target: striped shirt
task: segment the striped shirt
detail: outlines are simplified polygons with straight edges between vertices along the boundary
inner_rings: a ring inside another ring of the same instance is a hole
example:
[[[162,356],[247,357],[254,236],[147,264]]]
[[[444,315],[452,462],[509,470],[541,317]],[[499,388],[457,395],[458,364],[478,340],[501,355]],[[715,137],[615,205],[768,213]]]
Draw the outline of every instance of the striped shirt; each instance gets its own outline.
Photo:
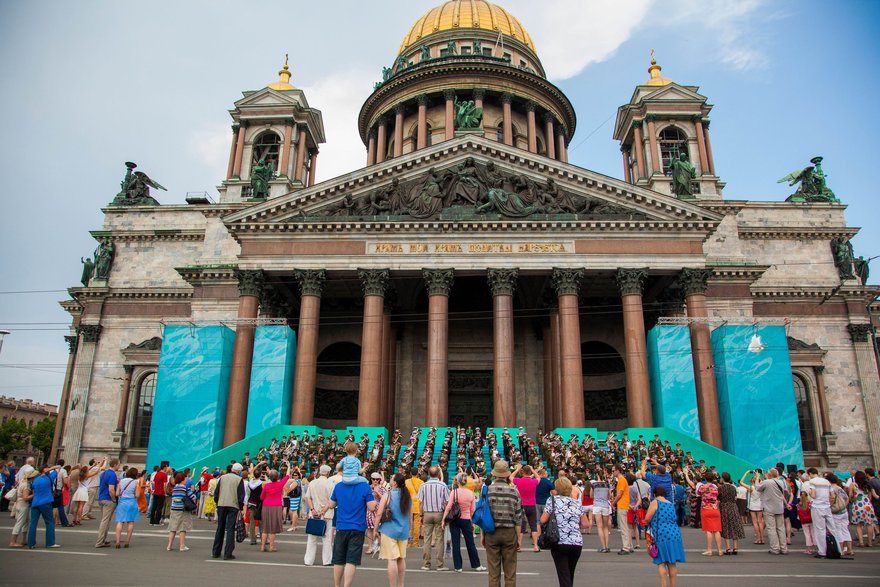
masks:
[[[522,505],[520,495],[515,486],[506,482],[505,480],[496,479],[488,488],[488,494],[489,505],[496,528],[519,527],[522,522]]]
[[[419,489],[417,498],[421,503],[421,509],[422,513],[439,513],[444,511],[449,495],[449,489],[444,483],[437,479],[431,478]]]

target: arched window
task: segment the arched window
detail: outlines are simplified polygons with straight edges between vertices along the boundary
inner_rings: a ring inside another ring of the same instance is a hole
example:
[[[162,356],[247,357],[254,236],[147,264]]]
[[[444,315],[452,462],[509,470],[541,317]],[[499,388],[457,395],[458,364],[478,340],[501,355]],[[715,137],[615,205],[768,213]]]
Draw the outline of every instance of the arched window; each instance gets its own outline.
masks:
[[[429,122],[426,125],[426,147],[428,147],[432,146],[432,128]]]
[[[497,129],[496,138],[497,142],[502,143],[503,143],[504,139],[503,122],[501,122],[500,124],[499,122]]]
[[[687,137],[684,132],[675,127],[667,127],[660,132],[659,138],[661,155],[662,161],[661,165],[665,175],[672,176],[671,163],[673,159],[677,159],[682,152],[686,154],[690,160],[688,149]]]
[[[581,344],[582,369],[587,385],[584,396],[585,416],[590,420],[621,420],[627,418],[627,411],[625,377],[625,364],[622,357],[615,348],[601,341],[588,341]]]
[[[331,344],[319,354],[316,368],[318,376],[315,395],[314,417],[318,426],[337,428],[353,425],[357,422],[358,406],[358,389],[360,370],[361,347],[356,343],[345,341]]]
[[[815,424],[809,399],[809,388],[805,379],[800,374],[793,374],[793,380],[798,418],[802,443],[802,447],[804,451],[817,451]]]
[[[272,164],[272,168],[276,173],[280,172],[279,167],[279,160],[281,143],[281,139],[279,135],[272,131],[268,131],[259,135],[253,143],[253,148],[252,167],[256,165],[261,160]]]
[[[132,448],[147,448],[148,444],[152,417],[154,404],[156,381],[157,376],[156,372],[151,372],[140,379],[137,388],[137,401],[135,405],[135,414],[129,446]]]

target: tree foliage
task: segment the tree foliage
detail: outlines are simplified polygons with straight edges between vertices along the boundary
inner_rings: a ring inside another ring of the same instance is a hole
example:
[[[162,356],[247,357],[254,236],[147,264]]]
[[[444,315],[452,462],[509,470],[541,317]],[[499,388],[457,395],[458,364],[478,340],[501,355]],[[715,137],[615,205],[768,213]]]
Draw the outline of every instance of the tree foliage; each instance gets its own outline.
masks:
[[[31,445],[36,449],[41,451],[45,458],[51,449],[56,423],[56,418],[44,418],[30,429]]]
[[[10,451],[20,450],[27,447],[30,436],[30,429],[25,422],[20,420],[10,419],[0,425],[0,454],[4,459]]]

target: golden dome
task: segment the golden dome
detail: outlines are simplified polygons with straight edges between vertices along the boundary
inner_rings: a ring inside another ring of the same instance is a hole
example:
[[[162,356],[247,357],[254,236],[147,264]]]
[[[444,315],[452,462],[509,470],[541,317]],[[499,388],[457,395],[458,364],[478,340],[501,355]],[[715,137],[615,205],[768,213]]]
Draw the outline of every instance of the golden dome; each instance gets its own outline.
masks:
[[[661,77],[661,73],[662,67],[658,65],[655,56],[653,48],[651,51],[651,65],[648,69],[651,78],[642,85],[655,86],[664,86],[674,82],[672,80],[667,78]]]
[[[268,85],[268,88],[283,91],[297,89],[289,83],[292,74],[289,69],[288,62],[288,55],[285,53],[285,62],[282,68],[278,73],[279,77],[279,81]]]
[[[403,40],[398,51],[398,55],[424,37],[437,32],[469,28],[480,29],[509,36],[523,43],[536,53],[536,48],[530,36],[518,20],[501,7],[482,0],[452,0],[430,10],[417,20]]]

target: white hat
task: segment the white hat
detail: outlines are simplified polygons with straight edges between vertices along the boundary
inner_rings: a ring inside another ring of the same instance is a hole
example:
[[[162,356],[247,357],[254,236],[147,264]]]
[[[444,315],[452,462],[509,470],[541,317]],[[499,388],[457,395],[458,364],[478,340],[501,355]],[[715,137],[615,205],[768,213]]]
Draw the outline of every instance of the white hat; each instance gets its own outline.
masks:
[[[239,463],[235,463],[232,465],[232,469],[231,469],[233,473],[239,473],[241,472],[243,468],[241,464]]]
[[[328,475],[331,471],[331,467],[325,464],[326,465],[321,465],[319,469],[319,473],[322,475]]]

